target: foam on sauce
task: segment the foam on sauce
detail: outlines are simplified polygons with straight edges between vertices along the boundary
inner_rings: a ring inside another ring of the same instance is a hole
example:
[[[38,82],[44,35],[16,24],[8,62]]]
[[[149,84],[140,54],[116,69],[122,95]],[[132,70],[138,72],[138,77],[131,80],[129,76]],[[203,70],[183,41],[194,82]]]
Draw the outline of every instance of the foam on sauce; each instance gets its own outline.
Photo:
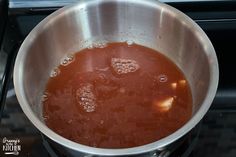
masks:
[[[43,113],[47,126],[62,136],[78,143],[94,147],[105,148],[125,148],[138,146],[150,143],[158,140],[169,135],[181,127],[190,119],[192,112],[192,100],[190,88],[186,79],[178,67],[163,55],[151,49],[136,44],[118,43],[109,43],[102,47],[96,47],[85,49],[74,55],[70,55],[64,58],[59,66],[53,70],[46,86],[45,93],[42,97]]]

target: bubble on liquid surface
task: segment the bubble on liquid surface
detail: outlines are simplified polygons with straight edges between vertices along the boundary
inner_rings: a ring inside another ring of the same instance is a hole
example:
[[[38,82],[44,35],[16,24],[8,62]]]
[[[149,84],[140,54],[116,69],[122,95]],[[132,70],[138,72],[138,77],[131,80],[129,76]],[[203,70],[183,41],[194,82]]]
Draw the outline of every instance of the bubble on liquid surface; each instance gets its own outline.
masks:
[[[61,64],[62,66],[66,66],[73,62],[74,60],[74,55],[70,54],[68,55],[64,58],[62,59]]]
[[[136,61],[134,60],[128,59],[116,58],[112,58],[111,61],[111,65],[114,70],[117,74],[125,74],[137,71],[140,67]]]
[[[134,44],[134,41],[130,40],[127,40],[126,42],[128,46],[130,46]]]
[[[52,70],[50,74],[50,77],[55,77],[59,75],[60,73],[60,69],[58,68],[56,68]]]
[[[107,42],[100,42],[98,43],[94,43],[94,47],[97,48],[105,48],[107,46]]]
[[[166,75],[162,74],[158,76],[159,83],[160,82],[162,82],[163,83],[168,81],[168,77]]]
[[[93,92],[93,85],[89,84],[83,84],[78,90],[77,88],[76,94],[76,98],[77,102],[81,105],[86,112],[91,112],[95,111],[96,105],[95,100],[96,102],[96,98]]]
[[[93,49],[93,47],[94,49],[93,44],[90,45],[86,48],[90,49]]]
[[[87,48],[89,49],[98,48],[103,48],[107,47],[107,41],[101,41],[99,42],[94,43],[90,44]]]

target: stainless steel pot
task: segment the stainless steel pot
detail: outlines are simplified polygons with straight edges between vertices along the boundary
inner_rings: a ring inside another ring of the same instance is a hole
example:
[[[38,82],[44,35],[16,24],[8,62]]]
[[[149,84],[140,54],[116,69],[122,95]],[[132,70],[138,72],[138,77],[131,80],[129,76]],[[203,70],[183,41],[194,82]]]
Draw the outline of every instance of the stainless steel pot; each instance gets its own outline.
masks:
[[[76,4],[60,9],[49,16],[34,28],[24,41],[18,53],[14,69],[14,83],[17,97],[24,112],[34,125],[45,135],[50,139],[55,142],[68,153],[72,156],[86,155],[107,156],[152,154],[158,150],[162,150],[175,142],[191,130],[203,117],[209,108],[215,95],[217,88],[219,75],[217,58],[213,47],[209,39],[199,26],[188,17],[179,11],[163,3],[153,0],[89,0],[85,1],[81,1]],[[184,73],[190,84],[193,98],[193,111],[192,118],[181,128],[172,134],[158,141],[145,145],[137,147],[125,149],[103,149],[90,147],[76,143],[62,137],[54,132],[45,125],[42,116],[42,105],[40,101],[46,83],[53,68],[60,64],[60,59],[64,57],[67,53],[75,52],[88,46],[93,43],[121,41],[131,41],[155,49],[159,51],[171,59]]]

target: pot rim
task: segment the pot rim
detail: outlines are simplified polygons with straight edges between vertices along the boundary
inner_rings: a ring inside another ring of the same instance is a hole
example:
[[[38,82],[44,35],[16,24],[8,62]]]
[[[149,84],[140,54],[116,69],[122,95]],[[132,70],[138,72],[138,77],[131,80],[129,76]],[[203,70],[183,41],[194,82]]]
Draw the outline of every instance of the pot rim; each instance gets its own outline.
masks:
[[[144,5],[156,8],[160,7],[165,8],[169,12],[176,15],[178,19],[183,21],[188,26],[192,28],[198,36],[207,51],[206,50],[206,54],[208,58],[209,64],[210,77],[208,90],[205,98],[203,101],[202,105],[192,118],[184,125],[179,129],[170,135],[155,142],[137,147],[117,149],[112,149],[96,148],[88,146],[83,145],[69,140],[59,135],[50,129],[43,123],[38,119],[31,109],[26,97],[24,90],[23,75],[24,60],[27,54],[29,47],[35,37],[41,32],[43,27],[53,19],[55,19],[63,15],[64,12],[70,11],[71,8],[82,7],[84,3],[89,4],[95,4],[99,2],[95,0],[91,0],[86,2],[82,1],[75,4],[64,7],[56,11],[47,17],[36,26],[29,34],[24,41],[20,48],[15,62],[13,79],[17,98],[23,111],[36,128],[38,129],[45,135],[52,140],[68,148],[73,150],[78,151],[89,154],[93,154],[106,156],[113,155],[132,155],[144,153],[156,150],[162,150],[166,146],[172,143],[180,138],[190,131],[194,126],[196,126],[206,113],[210,107],[216,93],[219,79],[219,72],[218,63],[215,51],[209,39],[201,28],[191,19],[188,16],[174,8],[163,3],[159,2],[155,0],[120,0],[117,2],[126,2]],[[118,1],[116,0],[106,0],[104,3]]]

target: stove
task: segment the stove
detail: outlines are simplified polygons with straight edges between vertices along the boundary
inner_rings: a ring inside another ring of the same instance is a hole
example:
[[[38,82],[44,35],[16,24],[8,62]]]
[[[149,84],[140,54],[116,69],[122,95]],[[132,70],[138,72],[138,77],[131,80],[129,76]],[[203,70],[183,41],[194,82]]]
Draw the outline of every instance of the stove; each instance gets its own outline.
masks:
[[[236,49],[235,41],[236,33],[236,1],[230,0],[160,0],[171,5],[182,11],[192,18],[207,33],[215,48],[219,62],[220,74],[220,78],[219,87],[216,96],[210,109],[199,125],[189,134],[185,138],[181,144],[172,151],[162,154],[162,157],[215,157],[236,157],[236,77],[234,70],[236,63],[234,56]],[[62,6],[76,2],[76,0],[0,0],[0,107],[2,111],[0,113],[1,120],[0,129],[0,157],[6,156],[35,157],[58,157],[64,155],[52,146],[47,141],[31,123],[24,114],[21,109],[16,98],[12,81],[12,68],[14,64],[14,60],[21,43],[34,26],[38,24],[42,19]],[[6,149],[9,144],[15,145],[18,151],[12,154],[7,154],[2,148]]]

